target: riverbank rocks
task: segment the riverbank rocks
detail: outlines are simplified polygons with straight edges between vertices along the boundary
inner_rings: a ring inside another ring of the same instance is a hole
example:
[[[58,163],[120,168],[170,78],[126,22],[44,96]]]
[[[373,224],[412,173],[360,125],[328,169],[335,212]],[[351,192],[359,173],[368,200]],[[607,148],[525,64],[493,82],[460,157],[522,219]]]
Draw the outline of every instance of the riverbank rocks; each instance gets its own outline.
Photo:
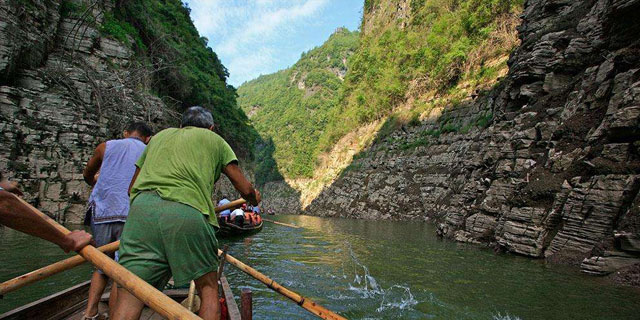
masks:
[[[522,255],[577,265],[586,273],[601,275],[613,273],[618,269],[635,270],[640,258],[637,251],[640,234],[640,51],[640,0],[614,1],[603,0],[575,1],[530,0],[526,2],[518,32],[522,43],[510,56],[508,74],[491,90],[443,111],[439,119],[405,126],[379,139],[368,149],[362,152],[332,185],[327,187],[307,208],[309,214],[370,219],[411,220],[430,220],[437,223],[438,234],[460,241],[489,243],[502,250]],[[491,114],[489,125],[477,125],[478,119]]]

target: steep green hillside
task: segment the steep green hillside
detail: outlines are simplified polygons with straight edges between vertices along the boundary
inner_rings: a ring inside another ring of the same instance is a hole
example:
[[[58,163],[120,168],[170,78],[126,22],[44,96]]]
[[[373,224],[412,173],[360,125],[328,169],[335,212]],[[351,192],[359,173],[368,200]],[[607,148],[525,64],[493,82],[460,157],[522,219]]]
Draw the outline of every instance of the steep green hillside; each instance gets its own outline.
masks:
[[[190,9],[178,0],[141,0],[139,1],[117,1],[114,10],[105,14],[105,20],[101,28],[102,32],[124,42],[128,41],[138,54],[139,58],[138,63],[145,64],[153,70],[154,84],[152,89],[168,104],[174,106],[178,112],[191,105],[201,105],[212,110],[218,130],[241,156],[250,158],[254,142],[258,135],[249,125],[247,117],[237,105],[235,89],[226,83],[228,72],[211,48],[207,47],[207,39],[199,35],[190,18]],[[65,2],[65,11],[81,15],[84,10],[71,2]]]
[[[351,59],[350,70],[346,76],[339,106],[330,117],[331,121],[322,137],[321,146],[327,150],[341,137],[355,127],[387,116],[397,107],[405,103],[409,97],[417,100],[408,107],[414,109],[411,116],[415,119],[421,113],[434,106],[437,100],[432,98],[445,96],[454,103],[469,94],[469,89],[494,79],[498,70],[505,67],[506,63],[492,64],[491,60],[509,53],[515,47],[516,39],[507,39],[515,34],[512,20],[521,9],[523,0],[495,0],[411,0],[405,8],[394,1],[365,0],[362,28],[361,45]],[[460,92],[458,86],[465,82],[468,90]]]
[[[287,177],[310,177],[313,173],[315,159],[320,151],[318,144],[319,139],[329,122],[332,112],[337,106],[339,91],[342,86],[342,79],[347,71],[347,58],[357,49],[359,33],[342,28],[336,31],[323,45],[303,54],[300,59],[294,66],[273,74],[262,76],[239,87],[238,92],[239,96],[238,101],[243,110],[248,114],[259,133],[272,141],[259,147],[257,175],[260,183],[280,178],[273,163],[263,159],[272,151],[279,171]]]
[[[275,150],[275,160],[280,171],[287,177],[312,177],[320,154],[328,151],[345,135],[366,124],[389,117],[415,124],[435,107],[452,105],[494,82],[498,75],[506,70],[506,57],[517,44],[515,29],[523,0],[423,0],[401,1],[365,0],[361,33],[340,32],[332,37],[322,46],[304,55],[292,68],[259,78],[245,84],[238,89],[240,104],[261,134],[272,139],[275,145],[265,149]],[[349,67],[342,82],[332,68],[341,67],[340,59],[349,53]],[[398,121],[388,121],[383,130],[389,131]]]

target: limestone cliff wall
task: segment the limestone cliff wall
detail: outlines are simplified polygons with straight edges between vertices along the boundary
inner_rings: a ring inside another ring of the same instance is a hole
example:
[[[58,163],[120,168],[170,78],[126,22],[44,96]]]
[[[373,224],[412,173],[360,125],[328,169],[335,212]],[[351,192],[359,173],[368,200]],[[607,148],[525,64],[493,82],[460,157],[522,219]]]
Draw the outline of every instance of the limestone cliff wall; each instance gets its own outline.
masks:
[[[307,212],[318,215],[369,219],[430,220],[439,224],[439,233],[460,241],[492,243],[498,248],[527,256],[554,259],[567,256],[569,262],[581,264],[584,272],[604,274],[639,262],[637,240],[640,234],[640,140],[640,0],[591,0],[583,1],[527,0],[518,31],[522,44],[510,57],[508,74],[493,88],[456,107],[447,109],[437,121],[425,121],[416,127],[405,126],[373,144],[368,150],[357,156],[351,166],[307,208]],[[481,123],[489,118],[490,124]]]
[[[157,128],[175,122],[173,115],[160,99],[149,93],[149,71],[137,63],[129,45],[104,36],[98,30],[104,16],[111,8],[111,1],[95,2],[82,6],[83,1],[75,1],[82,10],[73,15],[66,14],[58,1],[10,1],[0,1],[0,91],[0,169],[8,178],[20,181],[28,200],[59,221],[75,223],[82,221],[89,188],[82,179],[82,169],[97,145],[101,142],[118,136],[126,123],[134,119],[147,121]]]

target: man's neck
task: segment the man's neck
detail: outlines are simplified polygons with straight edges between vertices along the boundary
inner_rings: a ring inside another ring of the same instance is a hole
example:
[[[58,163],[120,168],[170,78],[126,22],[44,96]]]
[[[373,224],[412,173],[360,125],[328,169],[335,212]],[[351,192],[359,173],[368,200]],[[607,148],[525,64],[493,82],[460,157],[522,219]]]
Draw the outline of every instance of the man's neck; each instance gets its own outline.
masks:
[[[136,139],[144,143],[144,139],[141,137],[135,135],[131,135],[128,137],[126,138]]]

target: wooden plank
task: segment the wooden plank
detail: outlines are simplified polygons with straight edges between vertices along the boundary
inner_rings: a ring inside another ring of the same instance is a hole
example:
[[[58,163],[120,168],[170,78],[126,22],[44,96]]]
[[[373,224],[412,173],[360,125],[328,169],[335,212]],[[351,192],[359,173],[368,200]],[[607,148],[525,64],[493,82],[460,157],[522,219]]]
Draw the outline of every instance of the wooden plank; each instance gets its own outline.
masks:
[[[222,290],[226,301],[229,314],[229,320],[241,320],[241,315],[238,306],[235,300],[232,292],[228,282],[226,276],[222,275],[220,278],[221,285],[223,290]]]
[[[251,290],[247,288],[243,288],[242,290],[241,297],[241,316],[242,320],[252,320],[252,292]]]
[[[0,315],[0,320],[26,319],[53,320],[61,319],[71,314],[84,306],[87,300],[90,281],[86,281],[82,283],[38,300]]]

